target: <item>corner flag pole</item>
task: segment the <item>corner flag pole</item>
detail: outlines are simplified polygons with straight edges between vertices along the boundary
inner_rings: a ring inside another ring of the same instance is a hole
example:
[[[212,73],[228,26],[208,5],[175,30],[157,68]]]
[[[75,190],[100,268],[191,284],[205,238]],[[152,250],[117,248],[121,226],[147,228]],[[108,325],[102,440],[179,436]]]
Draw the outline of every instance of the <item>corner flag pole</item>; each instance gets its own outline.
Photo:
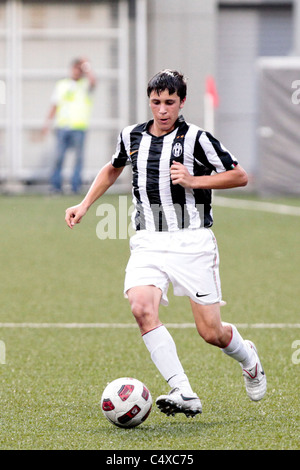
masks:
[[[215,125],[215,109],[219,103],[219,99],[214,78],[211,76],[207,76],[205,85],[204,104],[204,129],[213,134]]]

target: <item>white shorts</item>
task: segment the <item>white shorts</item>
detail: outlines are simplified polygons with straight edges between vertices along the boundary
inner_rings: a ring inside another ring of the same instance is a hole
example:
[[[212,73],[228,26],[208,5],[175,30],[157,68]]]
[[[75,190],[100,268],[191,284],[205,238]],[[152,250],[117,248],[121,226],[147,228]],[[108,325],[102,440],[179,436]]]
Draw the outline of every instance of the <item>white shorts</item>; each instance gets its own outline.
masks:
[[[217,244],[214,234],[209,228],[193,229],[185,229],[174,232],[154,232],[140,231],[131,238],[130,243],[131,255],[127,265],[125,279],[124,296],[131,287],[153,285],[161,289],[162,293],[161,304],[168,305],[167,293],[170,282],[173,286],[174,294],[178,296],[187,296],[197,303],[204,305],[208,305],[220,302],[222,305],[221,287],[219,273],[219,256]]]

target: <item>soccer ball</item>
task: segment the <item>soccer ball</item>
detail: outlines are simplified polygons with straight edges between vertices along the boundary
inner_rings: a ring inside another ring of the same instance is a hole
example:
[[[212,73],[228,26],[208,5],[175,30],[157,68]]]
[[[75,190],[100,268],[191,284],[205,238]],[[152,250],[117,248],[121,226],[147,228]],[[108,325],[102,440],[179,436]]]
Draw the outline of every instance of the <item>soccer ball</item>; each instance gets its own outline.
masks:
[[[147,419],[150,413],[152,406],[152,398],[149,390],[143,383],[136,379],[124,377],[115,380],[108,384],[104,390],[101,399],[101,408],[104,415],[112,424],[121,427],[134,427],[139,425]]]

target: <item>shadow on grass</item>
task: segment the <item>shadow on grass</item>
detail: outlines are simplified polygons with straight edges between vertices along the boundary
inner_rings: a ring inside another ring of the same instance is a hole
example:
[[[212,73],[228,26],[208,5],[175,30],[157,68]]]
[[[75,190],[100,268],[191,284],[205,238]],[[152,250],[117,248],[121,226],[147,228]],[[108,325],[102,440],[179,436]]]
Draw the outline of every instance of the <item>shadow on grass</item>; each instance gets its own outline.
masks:
[[[208,421],[204,421],[199,417],[191,418],[187,419],[182,416],[170,420],[144,423],[138,427],[123,429],[102,421],[102,426],[89,431],[92,433],[101,436],[106,450],[115,449],[115,450],[134,449],[145,450],[158,449],[171,450],[186,449],[191,449],[195,450],[200,449],[227,448],[234,446],[234,436],[236,432],[239,433],[237,429],[257,427],[262,418],[256,417],[244,417],[240,419],[221,418]]]

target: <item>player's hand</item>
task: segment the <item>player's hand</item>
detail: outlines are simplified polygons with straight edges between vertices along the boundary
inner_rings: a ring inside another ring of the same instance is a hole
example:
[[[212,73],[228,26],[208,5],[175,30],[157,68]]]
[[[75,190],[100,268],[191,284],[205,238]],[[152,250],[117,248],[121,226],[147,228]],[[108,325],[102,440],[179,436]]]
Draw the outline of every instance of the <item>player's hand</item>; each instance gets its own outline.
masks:
[[[66,209],[65,216],[65,220],[67,224],[71,229],[77,224],[81,222],[82,217],[86,214],[87,210],[82,204],[78,204],[78,205]]]
[[[171,178],[172,182],[174,185],[179,184],[184,187],[187,188],[191,188],[192,186],[193,178],[194,178],[189,172],[185,166],[179,162],[175,161],[173,161],[171,166],[170,169]]]
[[[80,65],[81,69],[84,74],[88,74],[91,70],[91,65],[89,61],[85,58],[83,58],[81,59],[81,63]]]
[[[39,135],[40,138],[44,138],[49,134],[50,130],[48,126],[46,125],[44,126],[42,126],[44,127],[40,130]]]

